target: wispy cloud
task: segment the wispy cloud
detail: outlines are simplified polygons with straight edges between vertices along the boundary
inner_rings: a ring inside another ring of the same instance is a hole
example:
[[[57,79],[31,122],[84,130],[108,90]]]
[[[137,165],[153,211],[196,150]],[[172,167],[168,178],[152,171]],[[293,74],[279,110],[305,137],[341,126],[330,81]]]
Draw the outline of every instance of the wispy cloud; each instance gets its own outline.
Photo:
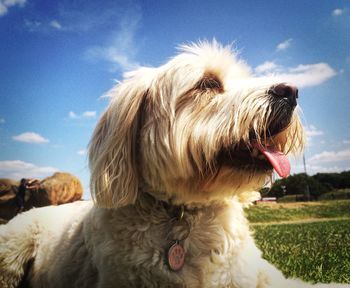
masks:
[[[36,19],[25,19],[24,24],[26,29],[31,32],[49,32],[53,30],[58,30],[65,33],[89,33],[93,31],[102,31],[100,35],[106,35],[106,39],[103,43],[100,38],[97,45],[92,45],[85,50],[84,54],[85,58],[91,61],[104,61],[111,64],[110,71],[115,72],[116,70],[127,71],[137,68],[139,64],[136,59],[138,49],[135,40],[136,33],[140,25],[142,16],[140,7],[128,1],[123,2],[117,1],[113,1],[107,2],[102,5],[98,2],[67,1],[59,2],[53,10],[55,16],[48,20],[47,16],[40,11],[36,11]],[[111,26],[115,28],[111,32]],[[17,1],[15,0],[5,0],[8,1]]]
[[[307,144],[309,147],[313,145],[313,138],[316,137],[324,135],[324,133],[323,131],[318,129],[313,125],[309,125],[304,127],[307,138]]]
[[[341,15],[344,14],[345,10],[346,9],[343,9],[337,8],[332,11],[332,16],[335,16],[336,17]]]
[[[74,112],[75,111],[70,111],[68,114],[68,118],[71,119],[87,119],[96,118],[97,112],[95,111],[86,111],[80,114],[79,115]]]
[[[310,163],[319,163],[332,162],[337,162],[350,161],[350,149],[344,149],[346,150],[336,151],[324,151],[318,154],[312,156],[309,160]]]
[[[314,125],[304,126],[306,134],[308,137],[312,137],[324,135],[324,131],[317,129]]]
[[[87,153],[87,149],[80,149],[82,150],[78,150],[77,153],[77,154],[81,156],[85,156]]]
[[[6,15],[8,12],[9,8],[16,6],[20,7],[24,7],[25,3],[26,5],[26,0],[4,0],[0,1],[0,17]]]
[[[127,14],[129,10],[133,8],[127,1],[104,1],[103,3],[96,1],[78,1],[62,0],[57,3],[56,16],[60,23],[64,23],[64,30],[68,32],[77,33],[85,33],[105,28],[111,25],[116,25],[116,19],[120,19],[123,15]]]
[[[71,110],[68,114],[68,118],[73,119],[77,119],[78,117],[76,113],[72,111]]]
[[[31,163],[26,162],[19,160],[9,160],[5,161],[0,161],[0,173],[1,177],[14,179],[29,178],[33,177],[36,178],[41,178],[46,177],[58,171],[58,169],[54,167],[46,166],[41,167]]]
[[[255,68],[255,72],[261,77],[265,77],[273,79],[277,81],[293,83],[301,87],[307,87],[316,86],[321,84],[338,74],[329,64],[323,62],[314,64],[299,64],[298,66],[290,68],[285,68],[281,66],[277,65],[273,62],[267,61],[260,65]]]
[[[26,29],[30,32],[48,32],[51,30],[65,30],[61,23],[59,21],[55,20],[50,21],[34,20],[24,19],[24,25]]]
[[[140,64],[134,59],[137,53],[137,49],[134,41],[136,32],[139,26],[141,18],[141,14],[139,12],[132,15],[128,15],[123,18],[119,25],[119,30],[112,36],[110,41],[106,45],[102,46],[98,46],[90,47],[85,53],[86,58],[90,60],[101,60],[106,61],[112,64],[112,68],[111,71],[119,70],[126,71],[131,70],[137,68]]]
[[[341,142],[344,144],[350,144],[350,140],[348,139],[346,139]]]
[[[319,85],[333,77],[337,74],[335,70],[327,63],[317,63],[315,64],[301,64],[294,68],[289,69],[288,73],[282,73],[278,75],[282,80],[289,81],[296,84],[301,87],[315,86]]]
[[[309,175],[313,175],[317,173],[338,173],[343,171],[350,170],[350,166],[348,165],[343,166],[335,165],[328,165],[328,163],[321,163],[324,165],[320,165],[310,164],[307,161],[306,166],[306,170]],[[304,167],[305,166],[301,163],[293,165],[292,166],[292,172],[293,174],[298,173],[303,173],[305,172]]]
[[[95,118],[96,116],[96,111],[86,111],[82,113],[82,117],[89,118]]]
[[[38,31],[39,28],[41,28],[42,24],[41,22],[36,20],[32,20],[24,19],[24,25],[26,29],[30,32],[34,32]]]
[[[56,20],[52,20],[49,24],[50,26],[58,30],[61,30],[62,28],[62,27],[61,23]]]
[[[276,71],[278,69],[279,65],[278,66],[275,62],[269,61],[265,61],[265,62],[259,65],[254,69],[256,73],[260,74],[265,73],[271,72],[272,71]]]
[[[38,134],[34,132],[26,132],[13,137],[12,136],[13,140],[21,142],[37,144],[47,143],[50,141],[39,134]]]
[[[5,123],[5,119],[4,118],[0,118],[0,124],[4,124]]]
[[[291,38],[288,39],[278,44],[276,48],[277,51],[280,51],[288,49],[291,45],[291,43],[293,39]]]

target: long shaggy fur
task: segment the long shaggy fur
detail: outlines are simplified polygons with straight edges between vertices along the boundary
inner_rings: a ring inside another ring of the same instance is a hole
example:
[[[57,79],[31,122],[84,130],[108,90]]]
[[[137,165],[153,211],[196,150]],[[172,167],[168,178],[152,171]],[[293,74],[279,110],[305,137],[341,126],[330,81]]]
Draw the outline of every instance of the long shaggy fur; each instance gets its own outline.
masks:
[[[272,168],[265,160],[257,160],[252,143],[271,145],[286,153],[299,151],[303,148],[304,135],[296,111],[268,91],[276,82],[252,78],[247,65],[236,57],[229,47],[223,47],[214,41],[180,47],[181,53],[159,68],[143,68],[127,74],[123,82],[111,91],[112,100],[95,129],[90,145],[89,158],[91,173],[91,190],[94,203],[80,202],[54,207],[43,208],[21,214],[6,225],[0,227],[0,287],[15,287],[24,279],[33,287],[231,287],[239,288],[288,287],[310,287],[298,280],[289,280],[261,257],[261,252],[256,248],[243,212],[243,206],[256,199],[256,192],[272,174]],[[185,250],[185,263],[180,271],[173,272],[167,264],[167,249],[176,238]],[[180,222],[179,210],[184,212]]]

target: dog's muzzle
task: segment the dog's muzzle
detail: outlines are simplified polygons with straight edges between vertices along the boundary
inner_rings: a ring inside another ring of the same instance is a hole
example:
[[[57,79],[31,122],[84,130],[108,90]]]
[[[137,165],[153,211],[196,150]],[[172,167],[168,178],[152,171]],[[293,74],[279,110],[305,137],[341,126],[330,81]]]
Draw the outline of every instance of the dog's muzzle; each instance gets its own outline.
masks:
[[[297,87],[293,85],[285,83],[279,83],[281,84],[274,85],[268,90],[268,94],[270,94],[283,99],[293,108],[297,105],[298,91]]]
[[[267,90],[267,93],[270,97],[271,104],[273,113],[270,116],[267,134],[269,136],[273,136],[284,130],[290,123],[293,112],[297,105],[298,91],[297,87],[290,84],[284,83],[280,83],[272,86]]]

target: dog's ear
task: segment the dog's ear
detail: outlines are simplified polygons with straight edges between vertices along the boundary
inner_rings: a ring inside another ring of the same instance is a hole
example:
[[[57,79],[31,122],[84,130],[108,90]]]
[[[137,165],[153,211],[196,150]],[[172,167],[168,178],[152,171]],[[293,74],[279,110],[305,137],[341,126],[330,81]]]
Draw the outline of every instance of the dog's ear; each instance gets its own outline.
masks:
[[[121,84],[111,93],[113,98],[108,108],[102,116],[93,134],[89,148],[89,165],[91,172],[90,188],[92,196],[98,206],[106,208],[115,208],[134,203],[137,197],[139,183],[136,159],[137,147],[137,140],[143,103],[147,93],[144,85],[138,85],[130,78]]]

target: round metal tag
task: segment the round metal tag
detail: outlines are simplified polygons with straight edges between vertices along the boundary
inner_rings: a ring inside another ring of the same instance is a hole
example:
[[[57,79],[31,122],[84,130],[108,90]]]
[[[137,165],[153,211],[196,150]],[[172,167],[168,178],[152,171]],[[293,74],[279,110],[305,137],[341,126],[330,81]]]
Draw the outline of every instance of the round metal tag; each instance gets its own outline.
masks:
[[[168,252],[168,262],[169,266],[172,271],[178,271],[183,267],[185,258],[185,252],[183,247],[177,242],[171,246]]]

